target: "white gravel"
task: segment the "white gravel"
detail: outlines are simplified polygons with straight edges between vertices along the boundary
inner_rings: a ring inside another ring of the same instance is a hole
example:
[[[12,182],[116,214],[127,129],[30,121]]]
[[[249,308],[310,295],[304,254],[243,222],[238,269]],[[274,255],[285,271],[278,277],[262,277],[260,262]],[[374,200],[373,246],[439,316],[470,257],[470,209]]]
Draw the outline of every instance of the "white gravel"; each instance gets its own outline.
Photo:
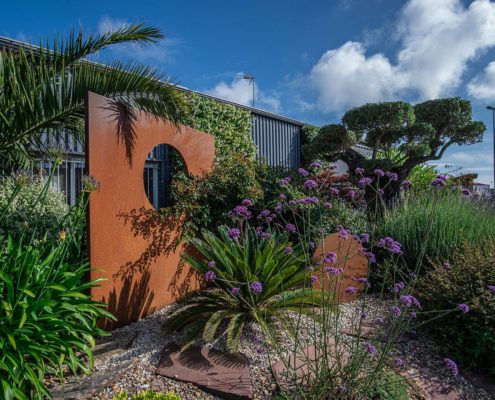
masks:
[[[196,399],[220,399],[203,391],[192,385],[155,375],[155,370],[158,364],[161,351],[168,342],[181,342],[181,333],[166,335],[162,331],[168,315],[176,306],[172,305],[158,311],[144,319],[114,331],[114,335],[124,335],[131,332],[137,332],[137,336],[130,348],[123,352],[103,361],[95,360],[95,371],[101,371],[133,361],[135,365],[115,384],[102,390],[92,399],[111,399],[116,392],[125,391],[131,393],[150,388],[160,392],[173,391],[181,396],[183,400]],[[418,374],[426,372],[436,375],[464,395],[464,399],[481,400],[492,399],[487,393],[475,387],[461,377],[453,378],[444,374],[443,359],[437,356],[434,346],[426,338],[420,338],[397,345],[396,352],[407,362],[405,367]],[[246,355],[251,363],[251,376],[254,388],[255,398],[261,400],[272,399],[276,386],[269,366],[279,360],[280,356],[263,341],[261,329],[252,323],[243,335],[239,351]],[[350,324],[352,319],[360,313],[361,302],[356,301],[341,305],[341,319],[339,324],[342,328]],[[301,340],[309,342],[315,327],[313,320],[303,315],[299,332]],[[387,307],[386,303],[370,298],[365,311],[371,317],[377,312]],[[290,335],[282,335],[281,346],[287,356],[293,348],[293,340]],[[221,350],[225,349],[225,341],[222,337],[210,345]]]

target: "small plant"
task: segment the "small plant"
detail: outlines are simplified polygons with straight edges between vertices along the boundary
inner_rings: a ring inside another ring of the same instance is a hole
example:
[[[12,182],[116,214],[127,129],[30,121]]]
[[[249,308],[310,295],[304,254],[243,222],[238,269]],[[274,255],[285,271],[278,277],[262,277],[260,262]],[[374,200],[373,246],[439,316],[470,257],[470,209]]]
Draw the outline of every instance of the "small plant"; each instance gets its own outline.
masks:
[[[409,386],[404,378],[393,372],[383,372],[374,383],[368,394],[368,398],[374,400],[408,400],[409,398],[408,392]]]
[[[188,255],[183,258],[204,277],[205,281],[210,282],[214,289],[203,290],[190,296],[172,316],[166,327],[169,332],[187,326],[191,328],[188,345],[200,334],[205,341],[213,341],[223,321],[228,321],[226,332],[228,348],[234,351],[237,349],[245,323],[254,321],[269,330],[287,309],[298,309],[319,304],[319,292],[302,286],[310,280],[310,273],[306,271],[301,244],[291,245],[287,234],[262,233],[249,226],[243,229],[220,227],[218,236],[208,231],[203,231],[202,240],[196,239],[191,242],[201,254],[202,260]],[[289,251],[292,256],[288,257]]]
[[[0,237],[0,324],[0,398],[21,400],[51,398],[50,394],[44,383],[45,374],[58,374],[61,378],[65,371],[69,370],[74,374],[81,372],[88,373],[92,370],[93,359],[91,349],[94,345],[94,337],[107,334],[96,326],[97,318],[113,318],[104,308],[105,304],[93,301],[87,291],[99,282],[85,282],[89,269],[89,264],[82,259],[75,261],[71,250],[74,246],[79,248],[85,213],[85,204],[81,198],[81,203],[66,216],[69,224],[65,233],[53,241],[45,241],[35,244],[34,236],[15,238],[11,236]],[[15,192],[8,203],[12,204],[19,192]],[[5,206],[0,212],[0,220],[6,210]]]
[[[397,204],[389,211],[385,213],[383,220],[379,225],[380,235],[392,237],[403,244],[404,257],[410,270],[416,266],[418,256],[425,244],[425,259],[448,259],[455,249],[460,247],[465,241],[474,245],[481,245],[486,239],[495,237],[495,212],[490,209],[484,209],[475,205],[464,195],[458,190],[447,187],[432,187],[425,191],[412,191],[405,195],[405,199]]]
[[[62,229],[62,224],[69,208],[62,193],[57,192],[47,185],[41,176],[32,176],[25,174],[18,174],[7,177],[0,178],[0,210],[5,210],[4,214],[0,221],[0,236],[10,235],[15,238],[29,237],[35,233],[37,240],[42,240],[46,235],[49,239],[58,238],[59,233]]]
[[[146,391],[138,392],[138,393],[130,396],[127,392],[122,392],[117,394],[113,396],[113,400],[181,400],[181,397],[174,393],[175,392],[159,393],[153,392],[151,389]]]
[[[418,291],[420,299],[425,306],[423,315],[428,316],[433,310],[453,310],[448,314],[433,324],[426,324],[423,329],[434,338],[445,355],[452,356],[459,361],[462,366],[487,373],[495,378],[495,361],[493,357],[495,350],[495,243],[492,236],[484,245],[475,245],[467,243],[459,250],[452,253],[448,260],[437,261],[434,266],[421,281]]]

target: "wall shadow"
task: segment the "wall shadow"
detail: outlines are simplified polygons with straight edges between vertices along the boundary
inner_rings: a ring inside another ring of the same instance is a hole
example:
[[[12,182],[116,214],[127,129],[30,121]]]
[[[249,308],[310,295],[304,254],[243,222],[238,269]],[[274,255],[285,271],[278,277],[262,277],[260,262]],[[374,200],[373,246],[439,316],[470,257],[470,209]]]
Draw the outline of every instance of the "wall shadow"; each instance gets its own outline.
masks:
[[[155,308],[151,306],[154,296],[154,292],[149,289],[150,273],[148,271],[144,272],[139,280],[128,277],[122,278],[122,287],[118,294],[115,288],[110,292],[108,299],[104,298],[101,300],[109,305],[107,310],[113,314],[118,320],[114,321],[107,319],[98,321],[98,325],[104,329],[109,330],[113,330],[130,322],[134,322],[146,315],[155,311]]]

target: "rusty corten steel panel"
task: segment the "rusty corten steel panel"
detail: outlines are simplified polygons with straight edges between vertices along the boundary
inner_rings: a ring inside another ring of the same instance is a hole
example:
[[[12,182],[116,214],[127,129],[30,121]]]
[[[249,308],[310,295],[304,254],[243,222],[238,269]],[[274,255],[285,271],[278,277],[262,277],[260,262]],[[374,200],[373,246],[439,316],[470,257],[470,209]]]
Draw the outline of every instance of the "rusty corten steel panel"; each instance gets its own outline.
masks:
[[[183,246],[174,243],[182,221],[165,220],[151,205],[144,191],[143,170],[148,153],[158,144],[165,143],[174,146],[182,156],[190,174],[199,175],[212,168],[214,157],[214,136],[181,125],[179,133],[177,127],[143,113],[128,115],[111,100],[89,92],[87,101],[86,152],[87,171],[99,184],[99,190],[91,194],[88,215],[89,258],[93,269],[90,279],[107,278],[99,286],[91,290],[94,299],[106,302],[109,310],[119,319],[114,323],[105,322],[103,327],[110,329],[127,324],[145,316],[162,307],[172,303],[189,291],[198,287],[198,277],[191,268],[181,261],[180,256]]]
[[[364,284],[357,281],[358,278],[367,278],[368,272],[368,261],[366,257],[360,249],[363,249],[361,243],[350,235],[346,238],[339,237],[339,233],[334,233],[327,236],[316,248],[313,258],[314,262],[323,261],[323,255],[333,251],[337,256],[337,262],[326,265],[321,263],[321,268],[332,267],[343,268],[345,272],[337,278],[328,273],[324,273],[324,286],[326,290],[332,290],[336,297],[336,302],[347,302],[355,299],[364,290]],[[319,271],[314,274],[318,277],[318,281],[312,286],[320,290],[322,274]],[[359,290],[354,294],[346,293],[346,289],[350,286],[357,288]]]

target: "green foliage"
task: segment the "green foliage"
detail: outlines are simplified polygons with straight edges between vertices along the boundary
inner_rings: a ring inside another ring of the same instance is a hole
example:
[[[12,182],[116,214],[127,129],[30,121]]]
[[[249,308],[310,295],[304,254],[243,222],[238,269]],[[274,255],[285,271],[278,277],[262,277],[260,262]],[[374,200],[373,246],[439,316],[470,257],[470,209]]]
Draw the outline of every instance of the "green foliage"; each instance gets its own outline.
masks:
[[[404,129],[414,124],[415,118],[413,106],[404,102],[396,102],[369,103],[362,106],[351,109],[344,114],[342,121],[346,128],[357,133],[361,136],[365,133],[365,143],[373,149],[375,158],[378,150],[386,150],[399,142],[402,138]]]
[[[424,245],[426,259],[448,259],[454,250],[460,247],[464,241],[478,246],[488,238],[495,237],[495,215],[492,210],[482,208],[475,205],[457,191],[450,188],[436,189],[431,188],[426,191],[412,191],[407,193],[403,201],[398,202],[386,213],[378,228],[380,237],[389,236],[403,244],[404,258],[409,268],[413,269]]]
[[[222,224],[227,222],[227,212],[245,198],[250,198],[256,201],[263,198],[263,189],[257,179],[261,174],[266,175],[264,171],[267,167],[246,156],[240,155],[222,158],[216,161],[212,171],[205,174],[201,177],[178,176],[172,187],[172,199],[173,207],[162,209],[162,213],[166,216],[176,220],[181,219],[180,238],[186,240],[190,240],[204,228],[213,229]]]
[[[215,142],[216,156],[217,160],[232,157],[244,157],[248,159],[254,159],[256,153],[256,149],[251,136],[251,117],[249,112],[238,107],[210,99],[202,97],[196,94],[190,94],[187,101],[190,103],[191,113],[182,120],[182,123],[204,132],[211,134],[215,137]]]
[[[426,164],[417,164],[412,170],[408,178],[411,182],[414,189],[417,192],[430,190],[432,182],[439,174],[435,166]]]
[[[303,145],[301,149],[304,161],[310,161],[314,159],[316,154],[319,157],[330,157],[334,154],[339,153],[351,147],[359,142],[362,135],[354,131],[346,129],[345,125],[337,124],[331,124],[322,127],[309,143]]]
[[[46,372],[63,374],[65,367],[75,374],[80,371],[89,372],[92,367],[92,357],[91,348],[94,344],[94,337],[106,334],[96,327],[96,318],[109,317],[108,313],[102,309],[104,304],[93,301],[86,291],[97,282],[81,283],[88,272],[88,264],[71,265],[66,262],[68,240],[63,241],[56,247],[49,251],[41,246],[34,247],[21,241],[17,242],[10,237],[1,242],[2,251],[0,255],[0,300],[2,304],[0,311],[0,379],[2,383],[3,399],[38,399],[50,397],[43,381]],[[89,367],[81,360],[81,355],[86,355],[90,361]]]
[[[0,210],[5,210],[3,216],[0,220],[0,237],[9,234],[14,238],[18,239],[23,235],[30,238],[36,232],[36,239],[41,240],[46,234],[51,238],[58,238],[59,234],[62,229],[62,224],[69,209],[62,193],[56,191],[47,185],[41,176],[31,176],[20,174],[0,178]]]
[[[435,339],[438,346],[446,356],[457,361],[464,367],[487,373],[495,378],[495,360],[493,356],[495,352],[495,294],[488,289],[487,285],[495,285],[495,244],[493,235],[487,238],[487,242],[481,245],[474,245],[467,243],[459,250],[449,254],[450,268],[445,268],[443,260],[437,262],[432,270],[421,280],[418,292],[425,311],[430,312],[436,310],[454,310],[433,323],[424,325],[424,329]],[[466,303],[470,308],[469,313],[463,313],[456,309],[457,304]]]
[[[409,398],[408,392],[409,386],[404,378],[398,374],[393,372],[382,372],[379,376],[373,383],[367,398],[374,400],[408,400]]]
[[[162,37],[160,31],[153,27],[145,27],[141,24],[128,26],[99,35],[84,36],[82,30],[76,35],[73,31],[67,40],[55,40],[53,47],[22,47],[16,50],[0,49],[0,143],[0,169],[13,169],[19,166],[28,166],[33,159],[33,148],[43,148],[42,135],[46,134],[49,140],[61,131],[69,132],[82,140],[84,129],[86,93],[90,91],[115,99],[115,112],[121,112],[132,120],[134,116],[131,108],[149,112],[160,118],[177,122],[187,113],[187,105],[182,94],[167,82],[166,75],[158,73],[151,68],[133,63],[123,64],[117,61],[101,67],[85,61],[86,58],[112,45],[120,43],[149,44],[155,42]]]
[[[448,148],[453,145],[465,145],[480,142],[486,127],[482,121],[472,121],[472,110],[470,101],[455,97],[428,101],[414,105],[402,102],[391,102],[367,104],[347,111],[342,118],[342,125],[329,125],[326,133],[322,132],[309,144],[304,146],[303,151],[306,159],[343,160],[349,165],[350,171],[354,171],[358,166],[370,170],[380,168],[397,174],[398,180],[389,186],[375,203],[369,204],[381,212],[384,204],[392,202],[400,192],[402,181],[408,178],[416,166],[434,160],[440,160]],[[373,149],[371,160],[357,151],[351,146],[364,135],[365,143]],[[360,176],[350,176],[356,183]],[[371,194],[367,187],[367,198]]]
[[[181,400],[180,396],[176,395],[174,392],[160,393],[153,392],[151,389],[146,391],[140,392],[131,396],[126,392],[122,392],[114,395],[113,400]]]
[[[233,352],[238,348],[240,337],[246,323],[253,321],[273,332],[274,318],[282,319],[284,310],[299,309],[320,304],[320,292],[302,287],[304,283],[309,281],[309,274],[305,269],[302,244],[293,244],[293,253],[289,257],[284,251],[290,243],[286,234],[274,234],[268,239],[259,239],[254,228],[246,227],[241,240],[234,240],[230,238],[226,227],[220,227],[218,236],[208,231],[203,231],[203,239],[196,239],[191,242],[201,254],[201,258],[185,255],[185,260],[202,275],[212,270],[216,276],[213,290],[203,290],[185,299],[178,311],[173,314],[166,327],[169,332],[188,326],[190,330],[188,344],[201,335],[205,341],[212,341],[224,321],[228,321],[226,329],[227,345]],[[251,286],[255,281],[262,284],[262,292],[256,293]],[[207,266],[209,261],[215,261],[215,267]]]

